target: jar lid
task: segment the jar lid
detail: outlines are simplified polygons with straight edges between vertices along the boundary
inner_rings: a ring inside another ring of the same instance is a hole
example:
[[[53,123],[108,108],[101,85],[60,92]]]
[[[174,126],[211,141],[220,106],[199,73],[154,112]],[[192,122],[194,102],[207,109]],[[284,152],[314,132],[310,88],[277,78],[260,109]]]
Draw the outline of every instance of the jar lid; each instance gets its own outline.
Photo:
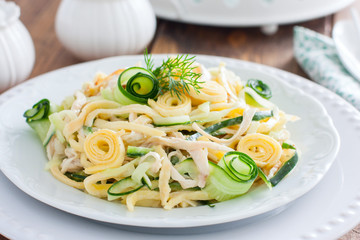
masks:
[[[18,19],[19,19],[20,13],[20,7],[13,2],[0,1],[0,28],[6,27],[14,21]]]

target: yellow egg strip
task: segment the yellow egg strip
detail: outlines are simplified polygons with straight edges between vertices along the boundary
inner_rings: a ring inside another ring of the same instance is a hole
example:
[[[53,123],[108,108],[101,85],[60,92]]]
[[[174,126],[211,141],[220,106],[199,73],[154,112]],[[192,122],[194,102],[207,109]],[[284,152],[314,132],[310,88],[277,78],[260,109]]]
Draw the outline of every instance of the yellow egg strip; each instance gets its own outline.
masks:
[[[138,191],[128,195],[126,198],[126,204],[129,211],[134,211],[134,207],[138,201],[151,199],[154,200],[160,200],[160,193],[156,191],[146,190],[140,189],[142,190],[138,190]]]
[[[97,101],[91,102],[85,105],[80,114],[77,118],[66,124],[64,128],[63,133],[66,139],[69,139],[71,135],[80,129],[84,125],[85,119],[88,114],[96,109],[103,108],[116,108],[121,106],[117,103],[112,101],[104,100],[99,100],[101,101]]]
[[[119,167],[123,163],[125,156],[125,148],[122,140],[117,136],[115,132],[106,129],[102,129],[88,135],[85,140],[84,147],[85,153],[90,162],[95,165],[85,168],[85,173],[90,174],[109,168]]]
[[[161,203],[164,207],[167,202],[169,198],[169,195],[171,191],[171,189],[169,185],[169,182],[171,174],[171,168],[172,164],[168,158],[166,153],[161,146],[156,146],[155,148],[155,152],[157,152],[160,156],[162,160],[161,165],[162,165],[160,170],[159,177],[159,190]]]
[[[182,202],[192,200],[209,200],[211,199],[206,192],[200,191],[178,191],[180,192],[175,192],[170,194],[170,199],[164,207],[164,209],[169,210],[176,206]]]
[[[60,168],[61,161],[57,159],[53,159],[49,162],[50,170],[50,171],[55,178],[64,183],[75,188],[80,189],[84,189],[84,184],[81,182],[77,182],[71,179],[70,179],[61,172],[59,166]]]
[[[161,127],[157,127],[156,129],[160,131],[167,132],[165,133],[170,132],[177,132],[182,130],[193,131],[193,129],[191,125],[173,125],[175,126]]]
[[[110,129],[115,131],[119,131],[122,129],[129,130],[141,133],[148,136],[166,136],[166,132],[150,127],[144,125],[126,121],[115,121],[111,122],[100,119],[96,119],[94,123],[94,126],[102,129]]]
[[[107,197],[107,192],[108,188],[113,184],[96,184],[100,181],[101,181],[113,178],[124,178],[130,176],[133,171],[134,171],[135,167],[133,162],[130,162],[120,167],[112,169],[108,169],[101,172],[99,172],[87,177],[84,181],[84,186],[86,191],[90,194],[97,197],[103,198]]]
[[[93,123],[95,118],[100,114],[104,114],[114,116],[116,116],[133,112],[139,114],[145,114],[151,117],[157,116],[159,114],[158,113],[149,107],[145,105],[136,104],[132,104],[130,105],[124,106],[114,109],[97,109],[89,113],[86,118],[85,121],[84,125],[87,126],[92,126]]]
[[[179,99],[176,95],[171,95],[170,91],[165,93],[165,94],[159,96],[157,100],[158,101],[155,101],[151,99],[148,100],[148,104],[156,111],[161,115],[166,117],[171,116],[175,116],[186,115],[190,113],[191,111],[191,100],[189,97],[182,94]]]
[[[256,133],[252,134],[249,134],[241,138],[239,142],[237,147],[237,151],[243,152],[251,157],[256,163],[259,167],[270,168],[278,162],[280,158],[282,153],[282,149],[280,143],[271,137],[267,135]]]
[[[227,93],[223,86],[214,81],[208,81],[202,84],[201,85],[201,89],[199,89],[199,93],[192,88],[190,88],[189,94],[191,98],[193,104],[200,104],[207,101],[212,102],[226,102],[227,100]]]

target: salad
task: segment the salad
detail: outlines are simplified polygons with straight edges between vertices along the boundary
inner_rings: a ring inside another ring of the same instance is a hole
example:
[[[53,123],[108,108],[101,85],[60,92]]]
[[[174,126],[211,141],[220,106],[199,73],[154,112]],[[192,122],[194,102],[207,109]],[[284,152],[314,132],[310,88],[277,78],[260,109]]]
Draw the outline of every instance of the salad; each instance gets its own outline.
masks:
[[[188,55],[180,55],[164,59],[161,65],[155,67],[152,56],[145,52],[144,57],[145,67],[135,66],[119,69],[110,74],[98,73],[92,81],[84,83],[83,87],[71,96],[66,97],[59,106],[43,98],[24,113],[28,125],[35,130],[45,149],[48,159],[47,168],[59,181],[97,197],[125,204],[129,210],[133,212],[135,206],[160,207],[167,209],[204,205],[214,206],[214,203],[231,199],[247,193],[256,182],[265,184],[270,188],[274,187],[286,177],[298,163],[297,149],[290,139],[290,134],[286,127],[287,122],[298,120],[298,117],[286,113],[271,102],[272,92],[268,85],[259,79],[242,79],[223,64],[212,68],[207,68]]]

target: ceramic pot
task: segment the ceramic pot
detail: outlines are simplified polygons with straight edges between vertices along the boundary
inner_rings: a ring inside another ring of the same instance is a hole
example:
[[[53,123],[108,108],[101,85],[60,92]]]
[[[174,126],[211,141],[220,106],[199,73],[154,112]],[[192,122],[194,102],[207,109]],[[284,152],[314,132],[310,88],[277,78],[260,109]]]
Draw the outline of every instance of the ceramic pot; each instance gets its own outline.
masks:
[[[134,54],[141,53],[150,42],[154,36],[156,25],[156,20],[154,12],[151,5],[148,0],[62,0],[57,12],[55,28],[58,38],[65,48],[79,58],[85,60],[95,59],[112,56]]]
[[[29,33],[25,27],[19,19],[20,15],[20,8],[13,2],[0,1],[0,74],[0,92],[4,91],[20,82],[24,81],[28,77],[32,70],[35,62],[35,51],[33,42]]]

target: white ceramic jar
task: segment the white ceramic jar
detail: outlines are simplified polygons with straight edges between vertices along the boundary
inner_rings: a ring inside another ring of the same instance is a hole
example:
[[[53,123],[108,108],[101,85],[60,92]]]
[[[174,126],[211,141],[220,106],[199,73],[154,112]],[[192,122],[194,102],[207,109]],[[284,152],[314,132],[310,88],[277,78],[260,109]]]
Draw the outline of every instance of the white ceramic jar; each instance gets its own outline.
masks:
[[[141,53],[147,46],[154,36],[156,25],[156,20],[154,12],[151,5],[148,0],[62,0],[57,13],[55,27],[58,38],[65,48],[71,52],[80,59],[87,60],[119,55],[124,55]]]
[[[13,2],[0,1],[0,92],[4,91],[27,78],[32,71],[35,61],[35,51],[33,42],[29,33],[25,27],[19,19],[20,13],[20,8]]]

